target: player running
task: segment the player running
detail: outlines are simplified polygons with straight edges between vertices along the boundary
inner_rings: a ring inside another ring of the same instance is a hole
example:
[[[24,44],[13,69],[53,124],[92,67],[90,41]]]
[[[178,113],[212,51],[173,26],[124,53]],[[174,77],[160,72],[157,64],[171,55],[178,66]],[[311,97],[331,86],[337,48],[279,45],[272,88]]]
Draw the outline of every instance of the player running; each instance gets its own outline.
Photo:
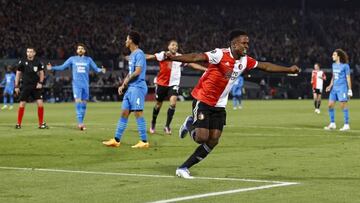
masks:
[[[313,96],[315,109],[315,113],[320,114],[320,109],[321,101],[323,86],[323,81],[326,80],[326,76],[324,72],[321,70],[320,69],[320,65],[319,63],[315,63],[314,66],[314,70],[312,71],[311,82],[313,90]]]
[[[160,52],[152,55],[146,55],[146,60],[157,60],[159,63],[159,71],[157,75],[156,86],[156,103],[153,109],[152,119],[151,124],[149,131],[152,135],[155,131],[156,121],[164,100],[168,95],[169,97],[170,105],[167,112],[167,116],[166,123],[164,127],[164,132],[169,135],[172,133],[170,126],[173,116],[175,112],[177,97],[179,93],[179,87],[180,83],[181,73],[182,66],[187,65],[195,69],[204,71],[207,69],[197,64],[182,64],[184,63],[174,61],[174,62],[166,60],[165,51]],[[171,40],[168,45],[168,53],[172,55],[177,56],[182,55],[178,51],[178,42],[175,40]]]
[[[4,104],[2,108],[1,109],[3,110],[7,108],[9,108],[9,110],[11,110],[13,109],[14,97],[13,97],[15,85],[15,77],[16,77],[12,70],[12,67],[8,65],[6,69],[7,71],[2,82],[1,83],[2,86],[4,86],[3,97],[3,102]],[[9,96],[10,101],[10,105],[8,106],[7,100]]]
[[[145,81],[146,67],[147,69],[146,58],[144,53],[139,47],[141,37],[139,33],[135,31],[131,31],[127,36],[125,44],[127,48],[131,51],[129,58],[129,72],[125,79],[123,83],[118,89],[119,96],[124,93],[125,88],[129,87],[128,88],[125,93],[123,99],[121,116],[118,122],[117,127],[114,138],[103,142],[104,145],[111,147],[120,147],[120,142],[123,134],[127,126],[129,116],[131,112],[134,112],[140,136],[140,141],[136,144],[131,147],[134,148],[149,148],[149,143],[147,139],[146,127],[146,123],[143,114],[145,99],[148,89]]]
[[[47,129],[48,127],[44,121],[44,116],[43,97],[42,93],[45,76],[44,71],[44,65],[39,59],[35,57],[36,53],[35,48],[29,46],[26,51],[26,58],[19,61],[16,67],[17,67],[16,75],[15,80],[15,92],[19,97],[20,102],[19,105],[17,123],[15,127],[17,129],[21,129],[22,121],[25,109],[26,103],[30,97],[36,100],[38,108],[38,117],[39,129]],[[20,79],[22,79],[21,92],[20,89]]]
[[[200,54],[195,53],[178,56],[173,56],[169,55],[169,59],[173,61],[178,61],[187,63],[194,62],[209,62],[207,70],[202,76],[192,92],[194,99],[192,107],[193,111],[193,115],[187,117],[184,123],[179,130],[179,135],[182,139],[189,132],[194,141],[200,144],[192,155],[182,164],[176,169],[176,175],[183,178],[193,178],[188,169],[202,160],[213,150],[218,143],[222,133],[223,127],[226,123],[226,113],[225,108],[231,88],[238,77],[246,70],[251,70],[255,68],[268,72],[298,73],[299,69],[295,64],[289,68],[266,62],[259,62],[247,55],[247,51],[249,48],[249,39],[248,34],[243,31],[237,30],[231,32],[229,38],[230,48],[216,49],[212,51]]]
[[[61,65],[57,66],[53,66],[49,63],[47,66],[47,69],[50,70],[62,71],[68,68],[72,68],[72,84],[73,94],[75,101],[76,113],[77,117],[78,127],[81,130],[86,130],[86,126],[84,124],[84,120],[86,112],[87,106],[87,100],[89,100],[89,74],[91,69],[98,73],[105,73],[106,71],[105,67],[100,68],[97,66],[91,57],[85,56],[86,52],[86,46],[79,42],[76,46],[76,51],[77,55],[73,56],[68,59]]]
[[[349,99],[353,95],[352,90],[351,78],[350,73],[349,59],[347,53],[341,49],[337,49],[332,53],[332,58],[334,62],[332,65],[332,69],[333,75],[330,84],[326,88],[326,92],[330,92],[329,98],[328,109],[330,120],[330,124],[323,129],[328,130],[332,130],[336,129],[335,118],[335,109],[334,111],[335,102],[338,101],[340,102],[340,106],[343,112],[344,118],[344,126],[339,131],[346,131],[350,130],[349,119],[349,111],[347,103]]]

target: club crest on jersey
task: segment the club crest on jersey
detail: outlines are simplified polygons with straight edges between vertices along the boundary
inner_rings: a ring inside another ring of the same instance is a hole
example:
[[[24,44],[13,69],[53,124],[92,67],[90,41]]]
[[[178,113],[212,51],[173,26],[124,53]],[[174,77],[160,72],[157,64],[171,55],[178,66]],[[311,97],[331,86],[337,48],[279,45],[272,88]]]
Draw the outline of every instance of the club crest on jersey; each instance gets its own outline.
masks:
[[[33,66],[34,73],[35,72],[37,72],[38,68],[38,66]]]
[[[198,115],[198,120],[204,120],[205,116],[204,114],[200,112]]]

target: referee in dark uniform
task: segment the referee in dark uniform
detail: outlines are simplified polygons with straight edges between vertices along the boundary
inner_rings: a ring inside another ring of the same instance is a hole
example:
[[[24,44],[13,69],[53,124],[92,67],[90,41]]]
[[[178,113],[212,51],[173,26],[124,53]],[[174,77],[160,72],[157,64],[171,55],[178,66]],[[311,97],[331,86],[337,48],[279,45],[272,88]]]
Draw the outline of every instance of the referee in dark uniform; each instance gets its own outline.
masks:
[[[39,129],[47,129],[48,127],[43,120],[44,116],[43,97],[42,93],[44,78],[45,78],[44,71],[44,65],[39,59],[35,57],[36,52],[34,47],[28,47],[26,51],[26,58],[19,61],[17,65],[16,77],[15,82],[15,92],[19,97],[20,102],[18,112],[18,120],[15,128],[20,130],[24,113],[26,103],[31,96],[37,103],[38,109],[38,113]],[[20,90],[19,84],[21,78],[22,80],[21,92]]]

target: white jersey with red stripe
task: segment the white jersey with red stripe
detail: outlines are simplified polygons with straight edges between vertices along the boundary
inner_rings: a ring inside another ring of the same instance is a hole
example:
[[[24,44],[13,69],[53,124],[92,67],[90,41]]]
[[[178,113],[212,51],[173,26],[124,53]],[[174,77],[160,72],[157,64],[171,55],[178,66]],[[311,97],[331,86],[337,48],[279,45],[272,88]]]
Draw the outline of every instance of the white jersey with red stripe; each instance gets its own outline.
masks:
[[[205,53],[208,59],[209,64],[206,72],[203,74],[198,83],[192,92],[192,96],[197,100],[207,104],[211,106],[218,107],[225,107],[227,103],[228,99],[228,95],[237,78],[246,70],[250,70],[256,67],[258,63],[256,60],[248,56],[242,56],[239,60],[235,60],[231,53],[230,48],[226,48],[222,49],[217,48],[215,50]]]
[[[159,60],[159,72],[157,76],[157,84],[163,86],[177,86],[180,84],[181,70],[181,62],[165,60],[165,53],[163,50],[162,52],[156,53],[155,56],[157,60],[158,62]],[[182,54],[176,53],[176,57],[177,56]]]
[[[323,88],[323,80],[326,80],[326,76],[324,72],[321,70],[313,70],[312,73],[312,80],[311,78],[312,84],[312,88],[315,89],[320,89],[320,92]]]

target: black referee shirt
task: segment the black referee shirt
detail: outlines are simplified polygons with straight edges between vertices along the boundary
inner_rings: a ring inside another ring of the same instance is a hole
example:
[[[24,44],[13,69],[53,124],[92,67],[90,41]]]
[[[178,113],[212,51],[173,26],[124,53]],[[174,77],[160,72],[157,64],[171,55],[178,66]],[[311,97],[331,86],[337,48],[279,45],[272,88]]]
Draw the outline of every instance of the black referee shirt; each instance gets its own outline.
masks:
[[[44,70],[44,65],[39,59],[35,58],[33,60],[23,59],[18,62],[17,66],[17,70],[21,72],[22,72],[22,85],[25,86],[33,86],[35,87],[37,83],[38,83],[40,79],[39,74],[40,71]]]

